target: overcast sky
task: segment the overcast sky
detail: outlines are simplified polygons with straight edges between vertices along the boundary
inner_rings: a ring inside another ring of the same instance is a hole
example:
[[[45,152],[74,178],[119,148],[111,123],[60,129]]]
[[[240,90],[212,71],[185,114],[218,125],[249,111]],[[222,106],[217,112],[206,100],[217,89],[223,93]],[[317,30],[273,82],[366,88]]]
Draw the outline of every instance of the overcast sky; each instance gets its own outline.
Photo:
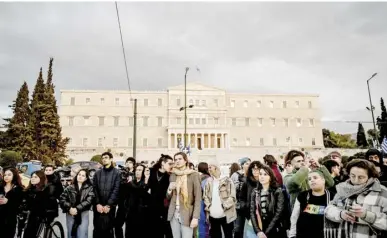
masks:
[[[118,3],[131,83],[133,90],[161,90],[183,83],[184,68],[199,66],[201,74],[190,70],[188,81],[198,81],[230,91],[239,92],[274,93],[316,93],[320,95],[322,119],[326,121],[354,120],[371,121],[371,115],[365,108],[369,103],[366,81],[375,71],[379,74],[371,82],[372,98],[377,109],[376,114],[380,114],[380,97],[387,98],[387,3],[225,3],[146,3],[124,2]],[[127,89],[127,84],[114,2],[96,3],[0,3],[0,118],[11,115],[8,105],[15,99],[16,92],[24,81],[28,82],[31,93],[41,66],[46,72],[50,55],[54,58],[54,79],[59,100],[59,89]],[[325,126],[343,133],[356,132],[357,124],[324,122]],[[373,124],[365,124],[368,129]]]

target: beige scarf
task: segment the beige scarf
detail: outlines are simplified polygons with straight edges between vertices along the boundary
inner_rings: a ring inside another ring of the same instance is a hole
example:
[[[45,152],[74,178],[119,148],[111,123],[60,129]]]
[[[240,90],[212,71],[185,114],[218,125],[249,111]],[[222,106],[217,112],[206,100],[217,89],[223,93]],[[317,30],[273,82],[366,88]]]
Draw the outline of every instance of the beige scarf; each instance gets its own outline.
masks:
[[[173,169],[172,174],[173,172],[176,176],[176,191],[178,196],[181,195],[183,203],[186,209],[187,207],[188,209],[188,194],[187,175],[188,175],[193,173],[197,171],[193,170],[186,168],[188,169],[182,170]],[[179,205],[181,204],[177,204],[175,205]],[[177,200],[180,201],[180,200],[181,199]]]

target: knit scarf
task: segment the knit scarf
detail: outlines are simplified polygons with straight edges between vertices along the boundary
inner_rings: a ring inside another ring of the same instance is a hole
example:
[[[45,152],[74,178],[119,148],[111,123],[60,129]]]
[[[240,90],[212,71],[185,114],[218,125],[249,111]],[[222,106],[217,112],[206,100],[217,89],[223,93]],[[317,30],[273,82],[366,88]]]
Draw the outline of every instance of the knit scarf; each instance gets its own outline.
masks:
[[[350,202],[354,199],[359,195],[370,189],[373,185],[375,181],[374,178],[370,178],[366,184],[360,185],[352,185],[349,180],[338,185],[337,188],[337,193],[334,199],[331,203],[335,205],[340,207],[344,209],[351,205]],[[350,223],[343,220],[339,223],[333,222],[325,217],[324,222],[324,238],[351,238],[352,231],[353,227]],[[345,202],[345,204],[341,203]]]
[[[183,170],[173,169],[172,174],[173,172],[176,176],[176,188],[177,196],[181,195],[183,203],[186,209],[187,207],[188,209],[188,186],[187,177],[188,175],[193,173],[197,171],[193,170],[186,168],[188,169]],[[176,204],[179,205],[181,204]]]

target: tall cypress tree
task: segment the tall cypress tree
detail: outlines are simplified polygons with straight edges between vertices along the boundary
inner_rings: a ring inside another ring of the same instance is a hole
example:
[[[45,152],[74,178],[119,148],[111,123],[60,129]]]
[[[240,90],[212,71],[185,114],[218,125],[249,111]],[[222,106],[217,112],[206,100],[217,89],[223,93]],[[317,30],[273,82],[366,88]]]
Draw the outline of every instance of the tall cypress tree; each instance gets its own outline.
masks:
[[[362,124],[360,123],[358,124],[357,141],[357,146],[361,148],[366,148],[368,145],[366,137],[364,128]]]
[[[381,98],[381,116],[377,118],[377,123],[379,131],[379,141],[381,144],[385,136],[386,138],[387,136],[387,111],[384,102],[383,98]]]
[[[42,68],[40,68],[40,72],[33,92],[30,106],[31,110],[31,114],[29,122],[29,126],[32,132],[33,146],[29,153],[29,158],[39,160],[46,164],[48,160],[46,153],[47,151],[47,147],[44,143],[43,132],[43,128],[44,122],[43,117],[45,106],[44,107],[45,101],[44,102],[45,86],[43,78]]]
[[[32,143],[31,131],[29,127],[30,108],[29,107],[29,91],[28,86],[26,82],[24,82],[17,94],[17,98],[11,106],[10,104],[10,108],[12,108],[13,114],[12,118],[6,119],[7,123],[6,125],[8,129],[6,130],[7,143],[6,148],[20,153],[23,158],[27,160],[29,151],[30,151],[33,144]]]
[[[42,137],[44,142],[44,146],[47,150],[45,157],[47,162],[54,163],[61,166],[65,157],[65,152],[66,146],[68,142],[68,138],[62,138],[60,122],[59,116],[57,112],[57,107],[56,103],[54,86],[52,77],[53,75],[52,70],[53,62],[53,58],[50,58],[49,68],[48,70],[47,81],[45,85],[44,98],[44,109],[42,114],[43,118],[43,124]]]

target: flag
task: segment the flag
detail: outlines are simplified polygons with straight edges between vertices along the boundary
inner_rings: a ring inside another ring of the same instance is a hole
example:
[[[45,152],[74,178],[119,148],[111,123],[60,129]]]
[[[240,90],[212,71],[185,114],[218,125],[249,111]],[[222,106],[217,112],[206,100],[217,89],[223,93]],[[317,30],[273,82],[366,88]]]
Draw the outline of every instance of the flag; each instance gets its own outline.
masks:
[[[191,155],[191,152],[190,143],[186,149],[187,152],[186,153],[187,155]]]
[[[381,146],[383,153],[387,154],[387,139],[385,136],[384,138]]]
[[[182,139],[180,139],[178,146],[179,150],[182,151],[183,151],[184,146],[182,142]]]
[[[197,72],[201,73],[201,72],[198,66],[196,66],[196,68]]]

